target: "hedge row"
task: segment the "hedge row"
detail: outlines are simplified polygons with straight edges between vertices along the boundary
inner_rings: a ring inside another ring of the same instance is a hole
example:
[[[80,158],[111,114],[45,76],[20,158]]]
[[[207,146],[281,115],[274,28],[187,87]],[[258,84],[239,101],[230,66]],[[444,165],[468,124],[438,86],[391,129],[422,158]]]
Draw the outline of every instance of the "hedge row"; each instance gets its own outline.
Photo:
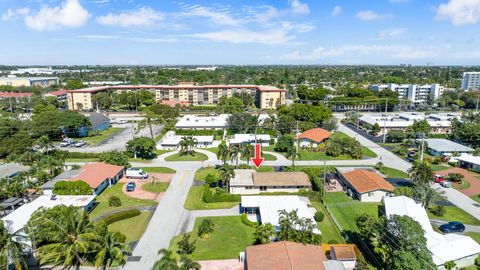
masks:
[[[250,221],[245,213],[241,215],[241,219],[242,223],[243,223],[248,226],[256,228],[259,224],[258,222],[254,222]]]
[[[98,153],[92,153],[74,152],[68,152],[68,158],[98,158],[100,154]]]
[[[106,216],[99,221],[104,221],[107,225],[111,224],[115,222],[123,220],[137,216],[141,214],[141,211],[137,209],[126,209],[128,210],[124,210],[110,214],[111,215]]]
[[[205,203],[224,202],[238,202],[242,201],[240,195],[236,195],[230,194],[218,188],[212,189],[215,191],[212,191],[209,185],[204,185],[203,200]]]

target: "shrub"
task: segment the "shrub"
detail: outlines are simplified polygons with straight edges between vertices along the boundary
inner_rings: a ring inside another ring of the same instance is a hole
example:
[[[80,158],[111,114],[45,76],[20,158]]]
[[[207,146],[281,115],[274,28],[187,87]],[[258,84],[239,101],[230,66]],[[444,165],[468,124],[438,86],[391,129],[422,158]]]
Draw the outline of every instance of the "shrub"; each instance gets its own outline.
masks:
[[[464,179],[464,175],[459,173],[449,173],[448,176],[448,180],[452,182],[460,182]]]
[[[195,246],[196,240],[190,241],[190,235],[188,234],[184,234],[181,240],[177,243],[178,249],[177,253],[183,255],[188,255],[193,253],[196,247]]]
[[[314,216],[314,219],[318,222],[322,222],[324,218],[324,216],[325,216],[323,212],[317,211]]]
[[[480,267],[480,254],[475,260],[475,265],[479,267]]]
[[[216,176],[212,174],[208,174],[205,178],[205,183],[211,187],[216,187],[218,183],[218,181],[217,177],[214,177]]]
[[[206,238],[208,235],[214,231],[214,225],[213,221],[209,218],[205,218],[207,219],[203,219],[199,227],[198,232],[198,236],[202,238]]]
[[[98,158],[99,154],[97,153],[92,153],[74,152],[68,152],[68,158]]]
[[[224,202],[238,202],[242,201],[240,195],[229,194],[229,193],[224,190],[220,188],[210,188],[210,186],[206,184],[205,183],[204,188],[203,196],[202,198],[205,203]]]
[[[124,152],[113,150],[115,151],[104,152],[99,155],[99,160],[104,162],[108,164],[126,167],[128,168],[132,165],[130,165],[128,155]]]
[[[103,221],[108,225],[118,221],[130,218],[137,216],[141,214],[141,211],[137,209],[126,209],[128,210],[124,210],[117,212],[113,213],[101,219],[101,221]]]
[[[446,210],[444,206],[442,205],[436,205],[432,207],[431,212],[435,215],[441,217],[444,215]]]
[[[245,213],[241,215],[241,220],[243,224],[248,225],[246,226],[254,227],[254,228],[258,226],[259,224],[258,222],[254,222],[250,221]]]
[[[113,195],[108,198],[108,205],[111,207],[120,207],[122,205],[122,201],[121,200],[118,196]]]
[[[62,181],[55,183],[53,191],[54,194],[59,195],[90,195],[94,192],[92,192],[92,188],[85,182],[81,180],[77,180],[79,181]]]

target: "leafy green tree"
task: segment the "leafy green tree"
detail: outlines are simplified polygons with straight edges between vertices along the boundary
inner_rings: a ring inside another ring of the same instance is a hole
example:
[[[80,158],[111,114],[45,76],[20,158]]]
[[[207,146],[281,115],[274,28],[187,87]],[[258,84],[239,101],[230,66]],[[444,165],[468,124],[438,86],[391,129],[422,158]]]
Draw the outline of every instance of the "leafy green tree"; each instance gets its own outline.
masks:
[[[404,131],[398,130],[391,130],[390,132],[389,130],[386,136],[386,141],[388,142],[397,143],[402,142],[406,139],[406,135]]]
[[[101,222],[94,227],[96,237],[96,241],[98,244],[99,250],[97,250],[95,258],[95,267],[105,269],[108,267],[119,265],[124,265],[128,256],[131,252],[130,247],[126,243],[126,236],[121,233],[117,232],[109,232],[107,225],[103,222]]]
[[[480,129],[480,115],[472,113],[464,113],[462,116],[462,121],[455,118],[452,121],[452,130],[451,139],[465,143],[474,147],[480,147],[480,132],[478,132]]]
[[[296,125],[296,121],[294,117],[290,115],[283,115],[278,118],[277,129],[282,135],[290,134],[295,127]]]
[[[235,175],[233,167],[228,164],[223,164],[218,170],[220,178],[220,179],[225,186],[226,186],[227,190],[229,190],[229,185],[230,181]]]
[[[41,150],[42,148],[43,153],[48,153],[50,149],[54,148],[53,143],[49,138],[49,137],[44,135],[37,139],[36,144]]]
[[[423,134],[428,135],[430,132],[431,128],[427,120],[417,120],[419,121],[414,121],[413,125],[411,127],[414,133],[417,134]]]
[[[277,152],[287,152],[290,148],[294,147],[294,140],[292,136],[288,135],[283,135],[279,137],[275,146],[274,149]]]
[[[91,187],[85,182],[81,180],[77,181],[62,181],[56,182],[54,186],[53,193],[57,195],[91,195],[93,192]]]
[[[66,110],[58,113],[56,120],[57,120],[57,125],[66,135],[71,136],[78,136],[78,130],[81,128],[87,128],[91,126],[90,120],[83,115],[74,111]]]
[[[111,93],[107,91],[103,92],[100,92],[95,94],[92,98],[95,103],[96,104],[97,104],[100,109],[108,110],[112,108],[113,102],[113,98]]]
[[[228,158],[230,155],[230,150],[226,144],[225,141],[223,141],[219,144],[217,154],[217,158],[223,162],[225,165]]]
[[[225,96],[221,96],[223,97],[220,97],[219,102],[217,105],[217,112],[220,113],[228,113],[230,114],[243,112],[245,107],[246,107],[243,102],[241,98],[235,97],[231,97],[229,98]]]
[[[182,255],[188,255],[193,253],[196,247],[195,246],[196,240],[194,240],[190,241],[190,234],[183,234],[182,239],[177,243],[178,249],[178,251],[177,252]]]
[[[206,219],[203,219],[199,226],[198,232],[198,236],[202,238],[206,238],[209,234],[213,233],[215,224],[214,224],[213,220],[209,218],[204,218]]]
[[[451,270],[455,268],[456,267],[456,263],[453,261],[449,261],[445,263],[444,266],[446,270]]]
[[[119,197],[115,195],[112,195],[108,197],[108,205],[111,207],[120,207],[122,205],[122,201],[121,201],[120,197]]]
[[[81,80],[79,79],[67,79],[65,89],[70,90],[74,90],[84,88],[85,86]]]
[[[432,170],[428,163],[424,162],[416,162],[409,170],[408,172],[412,182],[418,186],[428,186],[433,183],[434,179],[434,175]]]
[[[14,235],[10,234],[8,230],[5,226],[3,220],[0,220],[0,267],[3,269],[12,269],[8,267],[9,264],[13,265],[13,269],[17,270],[21,270],[29,268],[27,266],[26,259],[24,255],[23,251],[26,246],[20,242],[14,241]]]
[[[238,113],[231,114],[227,120],[227,129],[232,133],[253,133],[258,125],[258,116],[255,116],[248,113],[244,113],[238,112]]]
[[[272,224],[268,223],[261,225],[257,227],[254,234],[255,244],[266,244],[272,242],[276,234],[275,228],[274,228]]]
[[[278,239],[281,241],[290,241],[302,243],[307,244],[317,244],[321,243],[321,236],[314,233],[314,231],[317,227],[314,221],[310,219],[304,218],[300,218],[298,215],[297,210],[293,210],[289,212],[285,210],[279,210],[279,228]]]
[[[174,120],[175,119],[179,116],[179,112],[178,108],[169,106],[169,105],[157,103],[151,106],[150,109],[153,113],[157,115],[161,115],[166,121]]]
[[[381,130],[380,125],[377,123],[375,123],[372,128],[372,134],[376,136]]]
[[[291,147],[287,149],[286,155],[285,155],[287,159],[291,159],[292,161],[292,167],[295,167],[295,159],[301,159],[301,157],[300,153],[297,152],[296,147],[292,145]]]
[[[124,152],[114,150],[112,151],[104,152],[99,155],[98,159],[108,164],[126,167],[127,168],[131,167],[131,164],[129,163],[129,159],[128,155]]]
[[[137,137],[127,142],[127,151],[130,155],[132,157],[146,159],[151,159],[155,157],[156,157],[156,145],[155,141],[148,137],[143,136],[141,137]]]

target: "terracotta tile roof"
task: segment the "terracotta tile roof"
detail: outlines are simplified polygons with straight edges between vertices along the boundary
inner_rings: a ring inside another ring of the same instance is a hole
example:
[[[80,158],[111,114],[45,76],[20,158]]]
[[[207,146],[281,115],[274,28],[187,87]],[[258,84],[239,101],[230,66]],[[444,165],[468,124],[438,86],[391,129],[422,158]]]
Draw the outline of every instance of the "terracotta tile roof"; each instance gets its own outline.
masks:
[[[354,248],[352,245],[333,245],[331,248],[330,255],[335,254],[335,259],[338,260],[356,260],[356,256]]]
[[[307,130],[302,133],[297,137],[300,139],[305,138],[313,141],[319,143],[330,137],[333,134],[328,131],[324,129],[320,128],[315,128],[313,129]]]
[[[249,246],[246,250],[246,269],[251,270],[324,270],[326,269],[323,263],[328,260],[322,250],[321,246],[315,245],[306,245],[298,243],[282,241],[263,245]]]
[[[62,90],[52,91],[45,94],[56,96],[65,95],[69,92],[67,90],[61,89]]]
[[[383,190],[393,192],[394,188],[392,184],[391,184],[382,177],[376,173],[368,170],[357,169],[346,173],[342,174],[346,181],[348,181],[355,190],[360,193],[364,193],[373,191],[378,190]]]
[[[307,174],[303,172],[257,172],[253,174],[253,182],[255,186],[304,186],[311,187],[311,183]]]
[[[83,171],[80,174],[73,178],[69,179],[71,181],[83,180],[85,182],[95,189],[108,178],[110,179],[113,178],[120,172],[125,168],[121,166],[112,165],[101,162],[95,162],[97,163],[92,163],[84,165],[81,170]]]

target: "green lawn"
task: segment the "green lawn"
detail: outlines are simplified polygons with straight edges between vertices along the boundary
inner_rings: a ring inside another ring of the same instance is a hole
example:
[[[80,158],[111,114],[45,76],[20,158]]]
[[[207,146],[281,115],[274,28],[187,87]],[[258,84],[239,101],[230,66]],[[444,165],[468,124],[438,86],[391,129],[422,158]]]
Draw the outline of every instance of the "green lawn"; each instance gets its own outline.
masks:
[[[229,216],[227,217],[209,217],[214,223],[214,232],[204,239],[198,237],[197,234],[199,225],[204,218],[197,218],[193,232],[191,232],[191,239],[196,239],[196,249],[191,255],[192,260],[209,260],[232,259],[238,258],[239,252],[244,252],[247,246],[253,245],[253,240],[254,228],[246,225],[241,222],[240,216]],[[182,235],[172,238],[170,245],[170,250],[174,251],[175,255],[178,249],[177,242],[181,239]]]
[[[466,212],[459,208],[455,206],[446,206],[445,209],[446,209],[445,214],[441,217],[435,215],[429,211],[428,212],[428,216],[433,219],[437,219],[447,221],[457,221],[461,222],[465,224],[474,225],[480,225],[480,221]]]
[[[93,210],[90,215],[93,218],[110,211],[139,206],[149,206],[156,205],[157,202],[149,200],[145,200],[137,199],[130,197],[126,195],[122,192],[122,187],[125,183],[119,182],[112,186],[105,189],[100,195],[96,197],[96,202],[99,204]],[[108,198],[112,195],[118,196],[122,202],[122,206],[118,207],[110,207],[108,204]]]
[[[464,235],[472,237],[476,242],[480,244],[480,233],[474,232],[468,232],[464,233]]]
[[[362,150],[362,156],[365,158],[373,158],[377,157],[377,154],[373,152],[373,151],[366,147],[362,147],[361,152]]]
[[[111,231],[119,232],[123,233],[126,237],[126,242],[129,243],[134,241],[138,241],[141,237],[144,231],[145,231],[152,216],[152,213],[148,212],[143,212],[138,216],[134,217],[113,223],[108,226]]]
[[[167,161],[203,161],[208,160],[208,158],[205,154],[197,152],[195,152],[194,155],[180,155],[180,153],[177,153],[173,155],[166,158],[164,159]]]
[[[173,150],[161,150],[157,149],[156,152],[158,156],[162,155],[163,154],[171,152]]]
[[[203,181],[209,173],[210,174],[211,174],[218,178],[219,178],[219,175],[217,170],[213,167],[205,167],[197,170],[194,177],[194,180],[199,181]]]
[[[154,186],[153,183],[150,182],[145,184],[142,187],[143,190],[148,191],[154,193],[164,192],[168,189],[169,183],[170,182],[157,182]]]
[[[85,137],[81,139],[92,145],[97,145],[108,139],[118,133],[122,130],[122,128],[110,127],[109,129],[102,131],[101,131],[96,134],[92,134],[86,137]]]
[[[141,167],[139,168],[148,173],[175,173],[177,172],[173,169],[166,167]]]
[[[209,203],[205,203],[202,199],[204,189],[203,186],[192,186],[189,191],[187,198],[184,205],[184,208],[188,210],[197,210],[220,209],[224,209],[231,208],[239,204],[239,202],[227,202]]]
[[[330,212],[333,216],[338,222],[341,228],[346,231],[356,231],[357,229],[355,222],[356,217],[357,217],[364,213],[369,214],[374,217],[378,217],[378,206],[382,204],[378,203],[370,203],[362,202],[349,198],[345,193],[341,192],[334,192],[330,193],[327,193],[325,199],[325,203]]]
[[[274,161],[278,159],[274,156],[270,154],[266,153],[262,153],[261,156],[261,157],[265,159],[265,161]],[[246,159],[242,157],[240,159],[243,161],[247,160]]]
[[[480,204],[480,194],[475,194],[477,195],[470,196],[470,198]]]
[[[314,206],[317,210],[318,211],[323,212],[325,215],[324,220],[321,222],[317,222],[317,223],[322,235],[322,242],[325,243],[329,243],[330,241],[334,241],[338,243],[345,243],[345,239],[342,237],[340,232],[324,207],[322,203],[318,202],[312,201],[312,206]]]
[[[431,164],[430,166],[433,171],[438,171],[445,170],[451,168],[451,166],[441,165],[443,164]]]
[[[452,187],[458,190],[462,190],[470,188],[471,185],[469,181],[463,180],[462,181],[460,184],[454,183],[452,183]]]
[[[409,178],[409,176],[408,174],[404,172],[393,168],[387,167],[381,167],[383,168],[379,171],[383,174],[386,175],[387,178]]]

